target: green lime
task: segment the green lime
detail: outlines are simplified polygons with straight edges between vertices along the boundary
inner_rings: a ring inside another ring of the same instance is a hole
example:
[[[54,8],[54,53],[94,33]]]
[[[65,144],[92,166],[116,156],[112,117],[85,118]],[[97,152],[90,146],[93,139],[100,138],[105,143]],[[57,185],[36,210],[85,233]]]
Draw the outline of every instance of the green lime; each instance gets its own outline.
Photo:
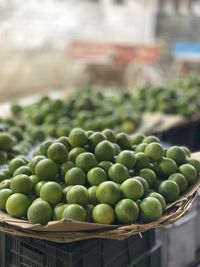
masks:
[[[156,188],[155,187],[157,178],[155,172],[153,170],[146,168],[142,169],[136,174],[139,176],[143,178],[147,181],[148,184],[150,189]]]
[[[106,181],[102,183],[101,183],[98,187],[96,191],[96,195],[97,199],[100,203],[104,203],[112,205],[116,204],[120,199],[121,198],[121,194],[119,186],[115,183],[111,181]]]
[[[144,168],[148,168],[150,163],[150,161],[147,155],[142,152],[138,152],[140,153],[136,153],[135,156],[136,160],[135,167],[134,166],[135,170],[137,170],[138,171]]]
[[[69,137],[69,142],[72,147],[83,147],[88,143],[88,139],[87,135],[85,131],[79,128],[74,128],[70,133],[68,139]]]
[[[173,159],[175,161],[177,165],[180,165],[186,162],[186,154],[183,148],[177,146],[173,146],[169,148],[166,153],[166,157]]]
[[[98,144],[95,148],[95,153],[96,157],[98,160],[99,161],[113,161],[116,154],[115,150],[115,146],[110,142],[106,140],[99,142]]]
[[[121,152],[120,152],[116,159],[116,162],[119,163],[120,163],[126,166],[129,170],[134,168],[136,162],[136,158],[134,152],[126,150],[125,150]]]
[[[75,161],[76,166],[80,168],[86,172],[87,172],[94,167],[96,167],[98,163],[97,162],[95,155],[89,152],[83,152],[85,153],[81,153],[76,159],[76,163]]]
[[[79,204],[83,206],[86,206],[89,202],[89,194],[87,190],[84,186],[80,185],[75,185],[68,191],[67,196],[67,202],[70,204]]]
[[[148,144],[146,148],[145,149],[145,153],[150,159],[150,160],[154,162],[154,161],[158,161],[162,160],[162,159],[164,155],[164,150],[162,146],[159,143],[153,142],[149,144]]]
[[[150,222],[155,221],[161,218],[162,214],[162,206],[159,200],[154,197],[146,197],[140,202],[139,207],[140,211],[140,215],[141,219],[145,222]]]
[[[58,164],[61,164],[65,162],[66,160],[67,162],[68,156],[68,151],[66,147],[62,144],[60,143],[56,143],[56,142],[52,144],[51,144],[48,149],[47,152],[48,159],[49,158],[51,159]]]
[[[186,177],[187,180],[189,185],[193,184],[197,178],[197,170],[192,165],[188,164],[184,164],[180,166],[179,167],[179,171],[182,175]]]
[[[67,205],[67,206],[64,210],[62,216],[63,219],[66,219],[78,221],[86,221],[87,216],[87,212],[86,211],[81,205],[77,204],[69,204],[71,205]]]
[[[50,204],[54,205],[58,204],[61,200],[63,195],[62,190],[62,188],[58,183],[54,182],[47,182],[41,187],[40,192],[40,198],[45,201],[49,202]]]
[[[122,133],[119,133],[116,135],[117,141],[116,141],[118,145],[119,145],[122,150],[129,150],[131,147],[131,143],[129,135],[125,133],[121,132]]]
[[[149,144],[155,142],[159,143],[161,141],[155,136],[150,136],[152,135],[145,137],[142,142],[145,143]]]
[[[6,210],[6,204],[7,200],[9,197],[10,196],[13,194],[12,190],[11,190],[7,188],[0,190],[0,209],[4,211]]]
[[[110,205],[103,203],[101,204],[99,204],[93,208],[92,214],[92,218],[94,222],[102,224],[112,224],[115,220],[115,214],[114,210]]]
[[[180,191],[180,194],[182,194],[186,192],[188,187],[188,182],[186,178],[182,174],[178,173],[173,173],[175,174],[170,175],[168,179],[173,181],[176,182],[179,187]]]
[[[160,194],[156,192],[152,192],[147,196],[149,197],[153,197],[160,201],[160,203],[162,207],[162,212],[164,212],[166,207],[166,202],[163,196]]]
[[[169,203],[173,202],[177,200],[180,194],[180,190],[179,187],[176,182],[175,182],[171,180],[167,180],[162,182],[161,183],[159,187],[158,191],[165,199],[167,203]]]
[[[39,199],[38,200],[33,202],[29,208],[28,211],[27,216],[30,223],[35,224],[39,224],[44,225],[51,221],[52,215],[52,209],[49,203],[46,201]]]
[[[83,170],[77,167],[74,167],[70,169],[66,172],[65,177],[65,183],[68,185],[84,185],[86,181],[86,175]]]
[[[42,179],[47,180],[54,180],[56,177],[58,173],[58,169],[56,164],[53,160],[49,159],[42,159],[36,164],[35,168],[35,172],[36,176],[37,176]]]
[[[158,175],[162,178],[168,178],[171,174],[176,173],[177,169],[177,166],[175,161],[169,158],[164,158],[158,163],[157,168]]]
[[[121,223],[127,224],[130,223],[135,223],[138,218],[139,214],[139,210],[138,206],[133,200],[129,199],[124,199],[120,201],[119,201],[116,206],[115,209],[116,216],[118,221]]]
[[[14,142],[12,135],[8,134],[10,133],[4,132],[0,132],[0,150],[5,151],[10,151],[12,149]]]
[[[111,180],[112,180],[116,183],[122,184],[120,183],[122,183],[127,179],[129,178],[129,172],[127,168],[123,165],[119,163],[116,163],[114,164],[109,168],[108,173],[109,176]]]
[[[116,136],[114,132],[115,131],[113,131],[110,129],[105,129],[102,133],[106,136],[107,140],[113,143],[117,142],[116,141]]]
[[[10,216],[18,218],[25,217],[27,213],[28,209],[30,205],[30,201],[28,197],[25,195],[21,193],[13,193],[15,194],[10,195],[7,200],[6,203],[6,211]]]
[[[55,220],[60,220],[62,219],[62,215],[64,210],[68,205],[69,204],[60,203],[58,204],[54,207],[53,212],[52,219]]]
[[[32,190],[33,187],[31,179],[26,175],[22,174],[18,174],[20,175],[15,176],[12,178],[11,179],[10,187],[13,192],[14,193],[18,193],[29,194]]]
[[[141,182],[133,178],[130,178],[128,179],[122,183],[120,188],[125,198],[127,198],[131,199],[135,201],[139,199],[143,196],[144,192],[143,186]]]
[[[18,168],[14,171],[13,176],[16,176],[22,174],[26,174],[24,175],[30,176],[32,174],[31,171],[28,166],[22,166]]]
[[[87,174],[87,179],[90,185],[97,186],[103,182],[107,180],[107,175],[103,169],[99,167],[95,167],[91,169],[90,169],[88,173]]]

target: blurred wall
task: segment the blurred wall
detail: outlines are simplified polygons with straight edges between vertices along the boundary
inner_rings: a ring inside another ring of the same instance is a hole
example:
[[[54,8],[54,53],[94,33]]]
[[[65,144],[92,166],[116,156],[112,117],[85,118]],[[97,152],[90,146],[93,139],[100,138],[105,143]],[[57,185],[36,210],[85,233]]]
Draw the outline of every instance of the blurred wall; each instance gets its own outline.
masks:
[[[72,79],[77,81],[82,74],[83,65],[76,62],[71,62],[67,57],[66,53],[67,47],[71,40],[92,40],[104,42],[137,43],[150,43],[154,42],[157,6],[157,0],[123,0],[121,1],[113,0],[30,0],[0,0],[0,35],[1,39],[0,48],[0,100],[25,94],[41,90],[41,88],[64,87],[73,86]],[[85,80],[85,77],[81,77],[79,83]]]

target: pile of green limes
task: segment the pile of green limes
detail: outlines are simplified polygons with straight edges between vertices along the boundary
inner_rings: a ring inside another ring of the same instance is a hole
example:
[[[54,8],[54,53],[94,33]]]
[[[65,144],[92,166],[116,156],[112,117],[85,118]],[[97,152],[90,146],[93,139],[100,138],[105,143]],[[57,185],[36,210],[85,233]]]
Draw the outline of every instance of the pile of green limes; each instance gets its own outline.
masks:
[[[183,79],[163,87],[161,86],[148,86],[134,91],[132,98],[135,108],[142,112],[146,111],[151,112],[160,112],[168,114],[178,114],[189,117],[199,112],[200,106],[200,99],[196,96],[199,94],[200,86],[200,78],[194,78]]]
[[[190,151],[184,147],[173,146],[166,150],[162,146],[157,137],[138,134],[130,136],[123,132],[116,134],[108,128],[101,132],[85,131],[79,128],[74,128],[67,137],[63,136],[53,141],[46,141],[40,144],[29,162],[22,156],[17,156],[9,162],[8,167],[0,172],[0,209],[7,212],[10,216],[18,218],[27,218],[32,224],[46,224],[52,220],[68,219],[106,224],[127,224],[141,222],[151,222],[159,219],[165,211],[166,203],[171,203],[177,200],[179,196],[185,193],[191,185],[197,181],[200,170],[200,161],[190,158]]]
[[[42,97],[39,101],[28,106],[23,107],[18,105],[12,105],[12,114],[19,120],[28,125],[39,125],[43,127],[46,134],[55,137],[65,136],[69,134],[70,130],[75,127],[80,127],[86,130],[100,131],[108,127],[118,132],[120,131],[124,131],[131,134],[137,127],[140,124],[141,120],[139,113],[134,108],[129,94],[123,93],[108,96],[103,94],[99,91],[91,90],[82,90],[69,95],[65,100],[58,99],[54,99],[47,97]]]

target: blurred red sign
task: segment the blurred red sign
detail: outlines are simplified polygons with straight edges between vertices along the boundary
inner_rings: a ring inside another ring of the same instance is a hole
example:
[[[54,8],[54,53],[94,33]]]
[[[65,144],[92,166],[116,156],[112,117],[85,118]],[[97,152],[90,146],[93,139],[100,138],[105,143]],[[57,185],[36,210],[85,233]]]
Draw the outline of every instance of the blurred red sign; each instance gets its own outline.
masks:
[[[159,59],[160,47],[156,45],[132,45],[108,43],[102,43],[88,42],[76,41],[72,42],[69,48],[69,56],[74,59],[83,60],[111,60],[119,62],[124,62],[124,63],[132,61],[139,62],[156,63]]]

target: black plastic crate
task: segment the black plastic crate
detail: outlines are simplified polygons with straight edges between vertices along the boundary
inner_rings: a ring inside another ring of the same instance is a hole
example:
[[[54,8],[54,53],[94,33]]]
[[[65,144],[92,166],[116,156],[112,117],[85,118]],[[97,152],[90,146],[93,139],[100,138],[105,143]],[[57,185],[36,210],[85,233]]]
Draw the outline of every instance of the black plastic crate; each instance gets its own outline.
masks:
[[[146,252],[141,256],[140,256],[131,264],[127,267],[160,267],[162,266],[161,257],[161,244],[159,241],[150,251]]]
[[[200,133],[199,135],[200,129],[200,121],[194,122],[190,121],[192,122],[185,124],[187,125],[181,125],[162,132],[157,133],[153,133],[161,139],[161,141],[168,143],[172,145],[177,145],[186,146],[192,151],[198,151],[200,147]]]
[[[143,232],[142,237],[136,235],[120,241],[103,239],[94,239],[67,244],[58,244],[46,241],[42,241],[37,239],[27,238],[20,238],[14,237],[4,234],[0,234],[0,259],[1,267],[57,267],[55,266],[64,267],[124,267],[128,266],[141,255],[150,250],[155,244],[155,233],[153,229],[152,231]]]

